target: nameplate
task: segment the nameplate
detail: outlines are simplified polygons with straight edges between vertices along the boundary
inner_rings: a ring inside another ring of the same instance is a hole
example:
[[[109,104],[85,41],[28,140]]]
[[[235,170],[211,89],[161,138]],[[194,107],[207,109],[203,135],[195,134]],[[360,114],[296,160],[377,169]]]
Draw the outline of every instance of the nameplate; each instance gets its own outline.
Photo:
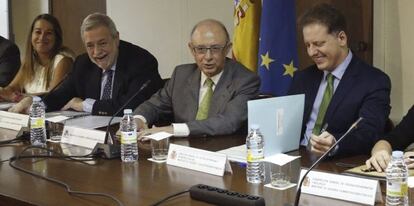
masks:
[[[382,202],[382,195],[379,186],[378,180],[367,179],[356,177],[335,174],[315,171],[311,171],[307,176],[304,181],[302,187],[302,193],[305,193],[320,196],[349,201],[369,205],[375,205],[375,202]],[[300,175],[300,180],[307,170],[302,169]]]
[[[93,149],[97,143],[104,143],[105,139],[105,132],[103,131],[93,130],[74,127],[69,126],[65,126],[62,133],[61,143],[71,144],[74,145],[84,147],[91,149]]]
[[[226,155],[214,152],[183,146],[175,144],[170,144],[168,154],[167,160],[167,164],[180,167],[202,172],[219,176],[223,176],[225,171],[232,173],[231,167],[227,159]]]
[[[19,131],[22,127],[28,127],[29,115],[27,115],[15,113],[3,111],[0,111],[0,127],[3,128]]]

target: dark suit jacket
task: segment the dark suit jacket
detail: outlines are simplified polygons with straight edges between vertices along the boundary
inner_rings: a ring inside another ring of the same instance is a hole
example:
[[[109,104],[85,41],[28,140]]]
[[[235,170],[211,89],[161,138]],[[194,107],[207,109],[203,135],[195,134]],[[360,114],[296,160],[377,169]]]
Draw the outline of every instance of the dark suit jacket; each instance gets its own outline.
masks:
[[[324,120],[329,125],[327,131],[337,138],[338,140],[346,131],[359,117],[365,118],[354,131],[339,144],[339,148],[336,155],[368,154],[374,144],[383,133],[386,121],[390,112],[390,93],[391,85],[389,77],[381,71],[363,62],[354,55],[339,84],[335,92],[327,109]],[[309,120],[318,89],[323,76],[323,72],[317,69],[316,64],[302,71],[296,72],[290,89],[289,94],[296,94],[305,93],[305,106],[301,139],[305,131],[306,125]]]
[[[20,55],[18,47],[15,44],[8,40],[0,36],[0,87],[4,87],[8,85],[13,79],[14,77],[17,73],[19,69],[21,64],[20,59]]]
[[[130,43],[124,41],[120,41],[113,86],[112,95],[112,99],[106,100],[100,100],[102,68],[100,68],[90,60],[87,54],[83,54],[77,57],[74,63],[72,71],[64,81],[61,86],[44,97],[44,101],[47,106],[47,111],[59,110],[69,101],[74,97],[78,97],[83,99],[90,98],[97,100],[93,106],[92,115],[112,115],[148,80],[152,80],[150,84],[128,104],[125,108],[135,108],[147,99],[161,87],[162,81],[158,72],[158,63],[154,56],[144,49]]]
[[[406,150],[404,149],[410,145],[410,144],[414,142],[414,105],[413,105],[408,112],[401,121],[389,134],[385,135],[387,137],[383,138],[390,143],[392,147],[393,150]]]
[[[260,81],[257,75],[249,71],[242,64],[230,59],[226,59],[222,75],[214,90],[212,101],[209,111],[208,118],[204,120],[195,120],[196,114],[198,110],[201,73],[196,64],[189,64],[177,66],[174,71],[171,78],[162,89],[155,94],[147,101],[142,104],[135,110],[135,114],[143,115],[146,119],[148,124],[152,124],[156,122],[165,115],[174,115],[174,123],[186,123],[190,131],[190,135],[218,135],[231,134],[238,130],[247,119],[247,101],[252,98],[258,95]]]

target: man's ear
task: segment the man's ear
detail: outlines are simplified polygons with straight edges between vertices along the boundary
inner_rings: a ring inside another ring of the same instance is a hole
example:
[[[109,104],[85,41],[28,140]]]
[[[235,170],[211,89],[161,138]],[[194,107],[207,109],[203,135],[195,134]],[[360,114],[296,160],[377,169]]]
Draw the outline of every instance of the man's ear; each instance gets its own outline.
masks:
[[[189,51],[190,49],[191,54],[195,55],[193,47],[190,41],[188,44]]]
[[[344,31],[340,31],[337,36],[338,40],[339,40],[340,44],[344,46],[347,45],[347,39],[348,41],[346,33]]]

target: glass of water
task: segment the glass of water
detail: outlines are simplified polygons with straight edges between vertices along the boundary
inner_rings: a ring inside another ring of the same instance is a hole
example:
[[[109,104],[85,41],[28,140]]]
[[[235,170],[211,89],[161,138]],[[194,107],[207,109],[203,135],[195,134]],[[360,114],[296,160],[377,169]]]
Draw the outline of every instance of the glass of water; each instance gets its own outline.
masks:
[[[168,152],[169,146],[169,138],[163,138],[165,139],[157,140],[151,139],[151,145],[152,159],[158,161],[163,161],[167,159]]]

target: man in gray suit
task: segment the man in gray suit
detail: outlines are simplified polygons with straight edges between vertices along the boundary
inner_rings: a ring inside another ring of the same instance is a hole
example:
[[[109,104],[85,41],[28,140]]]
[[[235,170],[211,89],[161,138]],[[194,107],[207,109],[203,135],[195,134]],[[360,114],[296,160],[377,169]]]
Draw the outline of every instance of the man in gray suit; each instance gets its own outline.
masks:
[[[171,133],[175,136],[202,135],[222,135],[234,133],[240,128],[247,118],[247,101],[252,98],[258,95],[260,81],[257,75],[251,72],[239,63],[225,57],[231,48],[231,44],[227,30],[221,22],[210,19],[202,21],[195,25],[191,33],[191,39],[188,45],[196,63],[177,66],[174,71],[170,79],[162,89],[161,89],[148,100],[139,106],[134,112],[140,129],[144,128],[148,125],[154,124],[165,116],[172,115],[175,123],[171,125],[163,127],[154,127],[145,132],[153,133],[161,131],[166,131]]]
[[[0,87],[4,87],[8,85],[13,79],[14,77],[17,73],[21,64],[20,61],[20,55],[18,47],[12,42],[0,36]]]

